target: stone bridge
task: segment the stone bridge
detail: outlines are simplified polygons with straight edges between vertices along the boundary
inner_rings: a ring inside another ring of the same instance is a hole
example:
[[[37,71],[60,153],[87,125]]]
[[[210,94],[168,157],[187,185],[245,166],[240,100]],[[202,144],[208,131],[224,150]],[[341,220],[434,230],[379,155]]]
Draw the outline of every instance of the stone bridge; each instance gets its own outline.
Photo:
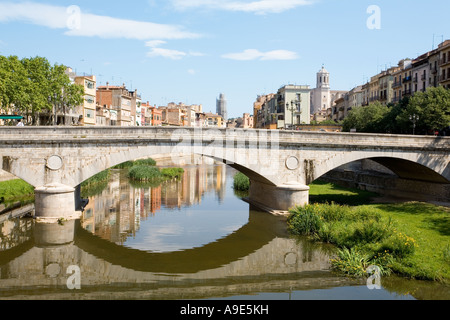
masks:
[[[450,138],[443,137],[289,131],[158,127],[141,128],[107,127],[5,127],[0,129],[0,157],[3,169],[28,182],[36,188],[36,217],[42,220],[69,219],[76,217],[75,189],[84,181],[100,172],[123,162],[160,155],[201,155],[223,162],[247,175],[251,181],[249,200],[263,208],[285,211],[293,206],[308,204],[309,184],[331,170],[357,160],[370,159],[388,168],[402,178],[447,185],[450,180]]]

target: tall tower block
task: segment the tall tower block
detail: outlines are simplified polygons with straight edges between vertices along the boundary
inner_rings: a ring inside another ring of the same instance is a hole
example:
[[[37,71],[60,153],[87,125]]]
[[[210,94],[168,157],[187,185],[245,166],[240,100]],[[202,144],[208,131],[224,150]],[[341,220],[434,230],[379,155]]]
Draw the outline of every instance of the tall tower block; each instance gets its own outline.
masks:
[[[217,99],[216,104],[216,112],[217,114],[222,116],[225,122],[226,121],[228,120],[227,109],[227,101],[224,94],[220,94],[219,99]]]

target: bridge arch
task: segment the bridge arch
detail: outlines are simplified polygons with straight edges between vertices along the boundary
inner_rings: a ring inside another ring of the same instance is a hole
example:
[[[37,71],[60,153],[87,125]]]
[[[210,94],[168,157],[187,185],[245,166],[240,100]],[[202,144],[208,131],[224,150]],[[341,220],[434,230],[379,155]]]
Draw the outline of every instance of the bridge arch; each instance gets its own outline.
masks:
[[[142,148],[130,149],[116,154],[112,154],[109,156],[100,156],[88,165],[83,167],[73,177],[72,187],[75,187],[95,175],[103,171],[111,168],[117,165],[130,161],[151,158],[157,156],[168,156],[175,160],[179,159],[182,156],[197,156],[206,157],[218,162],[221,162],[230,166],[238,171],[243,173],[253,181],[257,181],[266,184],[275,186],[275,184],[272,180],[272,176],[267,174],[268,172],[263,172],[260,167],[254,167],[250,168],[244,159],[241,161],[232,155],[230,156],[219,156],[214,152],[193,152],[189,150],[183,153],[175,153],[170,149],[173,147],[163,147],[161,148]]]
[[[434,183],[446,184],[450,183],[450,162],[444,158],[434,157],[431,159],[420,154],[406,153],[393,154],[389,155],[384,152],[377,153],[359,152],[352,152],[341,155],[336,155],[333,159],[319,165],[315,168],[314,177],[308,184],[329,172],[342,166],[356,161],[365,160],[371,160],[385,167],[393,172],[400,178],[410,180],[415,180]]]

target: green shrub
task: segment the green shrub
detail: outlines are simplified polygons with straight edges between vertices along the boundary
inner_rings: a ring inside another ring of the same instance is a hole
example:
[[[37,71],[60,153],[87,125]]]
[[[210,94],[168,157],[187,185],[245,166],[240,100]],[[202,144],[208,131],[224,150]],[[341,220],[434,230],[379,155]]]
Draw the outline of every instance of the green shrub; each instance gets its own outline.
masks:
[[[242,173],[238,172],[234,177],[234,179],[233,186],[234,190],[241,191],[248,191],[250,187],[250,181],[248,177]]]
[[[354,248],[349,249],[345,248],[338,251],[337,259],[331,259],[332,268],[348,275],[361,277],[365,275],[367,269],[370,265],[369,259],[370,257],[366,254],[362,253]]]
[[[129,161],[122,163],[111,168],[114,169],[126,169],[131,168],[134,164],[134,162],[132,161]]]
[[[443,250],[443,257],[444,261],[445,261],[450,264],[450,245],[447,245]]]
[[[399,258],[403,258],[409,255],[413,254],[417,246],[416,241],[412,238],[402,233],[394,231],[392,235],[388,238],[383,241],[381,245],[380,251],[388,252]]]
[[[294,234],[299,235],[315,235],[321,229],[322,223],[321,218],[317,211],[318,207],[313,205],[307,205],[303,207],[297,207],[291,210],[291,214],[292,213],[288,219],[288,227],[290,231]]]
[[[162,168],[161,171],[162,176],[167,179],[179,179],[183,176],[184,172],[184,169],[180,168]]]
[[[133,166],[133,167],[129,169],[128,176],[131,179],[138,181],[150,181],[156,179],[158,179],[162,177],[161,171],[158,168],[145,165],[140,165],[136,166]]]
[[[155,160],[151,158],[147,158],[149,159],[143,159],[134,161],[134,165],[141,165],[156,166],[156,164],[157,164]]]
[[[81,187],[86,187],[93,184],[100,183],[104,182],[108,180],[110,176],[110,172],[109,170],[105,170],[93,176],[85,181],[81,184]]]
[[[377,243],[384,240],[392,234],[392,231],[389,225],[385,223],[380,221],[370,220],[356,223],[352,236],[352,240],[355,245]]]
[[[355,248],[344,248],[338,251],[336,259],[331,259],[331,264],[333,269],[341,272],[348,275],[360,277],[367,276],[367,271],[370,266],[376,266],[379,268],[381,275],[390,275],[392,271],[391,269],[391,265],[393,261],[392,257],[387,253],[382,255],[372,256],[368,253],[362,250]]]

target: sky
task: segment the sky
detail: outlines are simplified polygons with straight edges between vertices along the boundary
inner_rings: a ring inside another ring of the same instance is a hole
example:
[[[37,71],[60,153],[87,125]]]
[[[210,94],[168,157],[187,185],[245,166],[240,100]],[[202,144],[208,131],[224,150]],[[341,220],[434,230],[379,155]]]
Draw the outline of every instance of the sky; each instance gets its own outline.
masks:
[[[97,78],[97,85],[126,85],[129,90],[138,90],[144,102],[159,106],[171,103],[202,104],[205,112],[216,112],[216,100],[222,92],[227,98],[229,117],[239,117],[246,113],[253,114],[253,104],[258,95],[274,93],[287,84],[316,86],[316,74],[323,66],[331,73],[331,90],[349,90],[368,81],[375,74],[397,64],[403,58],[414,58],[437,47],[440,42],[450,38],[450,1],[444,0],[419,1],[415,0],[191,0],[81,1],[0,1],[0,55],[14,55],[20,58],[40,56],[45,57],[53,64],[65,64],[80,74],[94,74]]]

